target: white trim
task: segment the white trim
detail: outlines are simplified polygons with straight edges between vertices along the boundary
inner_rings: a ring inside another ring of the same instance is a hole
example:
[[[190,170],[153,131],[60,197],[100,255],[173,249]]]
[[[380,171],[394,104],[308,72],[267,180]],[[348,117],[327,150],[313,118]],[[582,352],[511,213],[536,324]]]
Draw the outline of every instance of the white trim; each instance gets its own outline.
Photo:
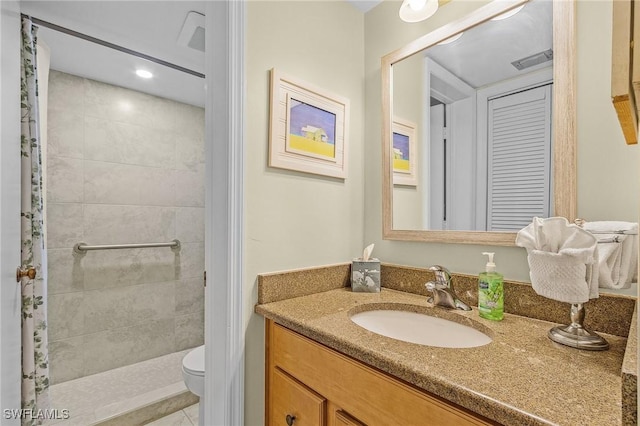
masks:
[[[444,137],[443,132],[445,125],[444,121],[446,104],[440,104],[424,108],[428,117],[428,125],[422,127],[428,128],[427,138],[423,140],[428,141],[423,147],[423,157],[425,162],[421,165],[423,172],[423,224],[425,229],[430,229],[443,230],[445,225],[443,220],[444,212],[444,206],[442,200],[444,196],[444,177],[440,178],[444,172],[444,157],[443,150],[439,148]],[[435,140],[434,133],[438,138],[438,144],[434,145]],[[436,114],[443,116],[437,117],[438,122],[431,122],[436,119]],[[442,114],[438,111],[442,108]],[[435,107],[436,111],[432,111]]]
[[[0,287],[0,409],[19,409],[21,389],[21,287],[16,281],[15,271],[20,264],[20,105],[20,25],[19,3],[15,1],[0,1],[0,48],[2,52],[0,78],[0,211],[0,270],[1,274]],[[19,418],[5,419],[3,415],[0,421],[2,425],[20,425]]]
[[[448,145],[449,183],[448,188],[447,221],[447,230],[474,230],[475,220],[475,208],[476,192],[474,183],[476,171],[476,145],[475,141],[476,117],[475,107],[476,103],[475,89],[470,96],[447,105],[451,108],[447,111]]]
[[[438,63],[429,57],[425,56],[424,61],[425,79],[424,84],[423,105],[430,105],[430,97],[435,98],[445,104],[446,125],[449,150],[446,158],[434,158],[429,141],[431,137],[430,129],[424,132],[422,141],[426,141],[422,159],[424,163],[420,166],[424,172],[422,176],[423,190],[423,197],[422,218],[427,229],[438,230],[458,230],[468,228],[457,226],[460,221],[454,213],[465,214],[470,209],[463,203],[473,203],[475,196],[473,189],[468,188],[467,179],[455,178],[460,173],[475,173],[467,167],[460,167],[457,163],[456,151],[461,151],[461,158],[475,155],[475,98],[476,90]],[[442,190],[433,186],[432,174],[444,169],[438,166],[445,160],[447,164],[447,199],[446,224],[438,216],[441,209],[432,198],[432,193],[435,197],[442,195]],[[458,123],[453,118],[458,116],[461,108],[465,108],[470,103],[470,110],[467,115],[472,118]],[[425,107],[423,115],[424,119],[423,128],[431,129],[431,107]]]
[[[489,98],[505,95],[518,91],[553,82],[553,68],[549,67],[544,69],[478,89],[476,97],[477,124],[476,143],[477,162],[476,197],[476,230],[486,230],[487,222],[487,124],[488,111],[487,108]]]
[[[243,251],[243,190],[244,134],[243,114],[244,100],[244,47],[245,5],[243,1],[226,0],[206,3],[206,82],[207,86],[206,107],[206,141],[205,145],[206,169],[206,242],[205,267],[208,272],[205,296],[205,415],[199,424],[229,426],[242,425],[244,421],[244,344],[242,275]]]
[[[429,79],[430,95],[444,103],[449,104],[471,97],[475,94],[475,89],[469,85],[447,69],[429,57],[425,57],[424,62],[424,66]],[[432,75],[442,81],[443,87],[439,90],[431,83]]]

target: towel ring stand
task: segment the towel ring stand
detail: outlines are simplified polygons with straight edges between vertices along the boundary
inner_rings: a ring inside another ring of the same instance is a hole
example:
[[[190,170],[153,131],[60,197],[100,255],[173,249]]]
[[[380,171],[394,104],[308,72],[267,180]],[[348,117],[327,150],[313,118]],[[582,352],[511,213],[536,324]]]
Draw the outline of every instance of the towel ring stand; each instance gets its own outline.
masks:
[[[609,343],[601,336],[594,332],[587,330],[583,325],[585,314],[585,310],[582,303],[578,303],[571,306],[571,323],[568,325],[558,326],[549,330],[548,337],[553,341],[561,344],[579,349],[595,351],[600,351],[609,349]]]

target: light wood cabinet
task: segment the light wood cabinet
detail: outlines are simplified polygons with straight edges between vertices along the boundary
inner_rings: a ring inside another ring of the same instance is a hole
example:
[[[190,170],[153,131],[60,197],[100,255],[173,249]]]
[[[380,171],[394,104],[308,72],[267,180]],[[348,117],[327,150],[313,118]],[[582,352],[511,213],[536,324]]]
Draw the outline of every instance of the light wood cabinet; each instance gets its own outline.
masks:
[[[316,393],[283,371],[276,367],[273,371],[271,386],[272,399],[269,420],[269,424],[276,425],[285,425],[308,426],[321,425],[325,424],[326,399]]]
[[[612,2],[613,11],[612,40],[612,61],[611,90],[612,101],[616,111],[627,144],[638,144],[638,119],[640,111],[640,49],[634,49],[634,40],[640,39],[640,25],[636,24],[640,21],[640,3],[636,4],[636,0],[617,0]]]
[[[266,425],[271,426],[291,426],[314,425],[340,426],[387,425],[436,425],[440,426],[489,425],[498,424],[397,379],[268,320],[266,324]],[[286,416],[295,417],[290,425]]]
[[[364,424],[350,416],[349,414],[344,411],[340,409],[333,409],[333,416],[334,422],[332,423],[336,426],[364,426]]]

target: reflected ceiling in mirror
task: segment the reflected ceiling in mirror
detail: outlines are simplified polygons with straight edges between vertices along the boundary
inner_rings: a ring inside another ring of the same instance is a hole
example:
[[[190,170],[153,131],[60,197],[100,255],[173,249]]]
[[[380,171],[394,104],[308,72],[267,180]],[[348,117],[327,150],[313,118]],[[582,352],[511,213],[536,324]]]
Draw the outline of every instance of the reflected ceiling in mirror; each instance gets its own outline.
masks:
[[[486,21],[459,34],[461,38],[445,44],[441,42],[422,53],[445,67],[453,74],[475,88],[491,85],[512,78],[520,77],[524,73],[550,66],[548,62],[521,69],[516,68],[512,63],[526,57],[552,49],[553,33],[553,2],[546,0],[532,0],[527,3],[514,15],[505,19]]]
[[[393,137],[394,161],[393,229],[469,230],[482,231],[517,231],[530,223],[533,217],[549,217],[552,208],[551,193],[551,110],[553,47],[552,15],[553,5],[550,1],[533,0],[516,9],[517,13],[505,19],[486,21],[392,65],[393,71]],[[407,171],[412,177],[411,181],[403,178]],[[407,124],[412,130],[413,136],[406,131]]]
[[[575,107],[573,66],[574,58],[573,17],[575,6],[547,0],[494,2],[457,21],[437,29],[404,47],[382,58],[383,94],[383,146],[386,153],[383,194],[384,207],[383,236],[388,239],[513,245],[514,232],[527,225],[534,216],[544,217],[559,215],[572,219],[575,213]],[[519,12],[506,19],[497,19],[501,14],[520,8]]]

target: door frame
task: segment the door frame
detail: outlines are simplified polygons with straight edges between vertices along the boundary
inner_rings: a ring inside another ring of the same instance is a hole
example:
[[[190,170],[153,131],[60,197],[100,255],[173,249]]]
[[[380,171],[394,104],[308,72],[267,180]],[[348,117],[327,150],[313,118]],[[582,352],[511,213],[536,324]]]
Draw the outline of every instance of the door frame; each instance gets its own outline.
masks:
[[[21,409],[21,286],[16,281],[16,268],[21,264],[20,245],[20,181],[20,37],[20,10],[18,1],[0,1],[0,48],[2,52],[0,63],[0,237],[0,408],[2,408],[0,424],[17,425],[21,422],[18,417],[4,411],[8,409]]]
[[[244,155],[244,55],[245,1],[225,0],[206,3],[206,46],[206,52],[205,157],[205,266],[207,273],[205,296],[205,413],[203,425],[244,425],[244,355],[243,274],[244,201],[243,195]]]
[[[431,170],[432,158],[430,139],[431,115],[430,101],[432,97],[445,105],[447,150],[447,155],[441,159],[442,163],[446,162],[447,183],[446,208],[445,214],[447,218],[446,224],[441,218],[437,218],[435,213],[440,213],[438,209],[433,208],[434,199],[433,195],[434,187],[431,183],[431,173],[422,173],[424,197],[429,202],[423,202],[423,223],[428,224],[427,229],[442,230],[458,230],[467,228],[458,226],[460,212],[467,212],[475,199],[475,194],[469,188],[468,181],[472,180],[474,163],[470,160],[475,156],[475,118],[476,90],[458,77],[429,57],[425,55],[424,62],[423,125],[423,141],[427,141],[422,157],[423,164],[430,165],[425,170]],[[455,120],[462,115],[472,119]],[[441,191],[435,190],[436,195],[442,195],[443,187]]]
[[[243,312],[243,177],[244,152],[243,131],[245,6],[243,1],[224,0],[206,3],[206,37],[209,48],[206,52],[206,82],[208,90],[206,102],[205,171],[205,219],[206,235],[205,266],[209,273],[208,287],[205,291],[205,397],[205,424],[220,425],[241,425],[244,421],[244,335]],[[20,408],[20,287],[15,281],[15,269],[20,263],[20,145],[19,77],[20,9],[18,1],[1,1],[0,40],[2,51],[0,82],[0,122],[1,126],[0,157],[0,273],[0,409]],[[19,419],[5,419],[3,410],[2,425],[19,425]]]

